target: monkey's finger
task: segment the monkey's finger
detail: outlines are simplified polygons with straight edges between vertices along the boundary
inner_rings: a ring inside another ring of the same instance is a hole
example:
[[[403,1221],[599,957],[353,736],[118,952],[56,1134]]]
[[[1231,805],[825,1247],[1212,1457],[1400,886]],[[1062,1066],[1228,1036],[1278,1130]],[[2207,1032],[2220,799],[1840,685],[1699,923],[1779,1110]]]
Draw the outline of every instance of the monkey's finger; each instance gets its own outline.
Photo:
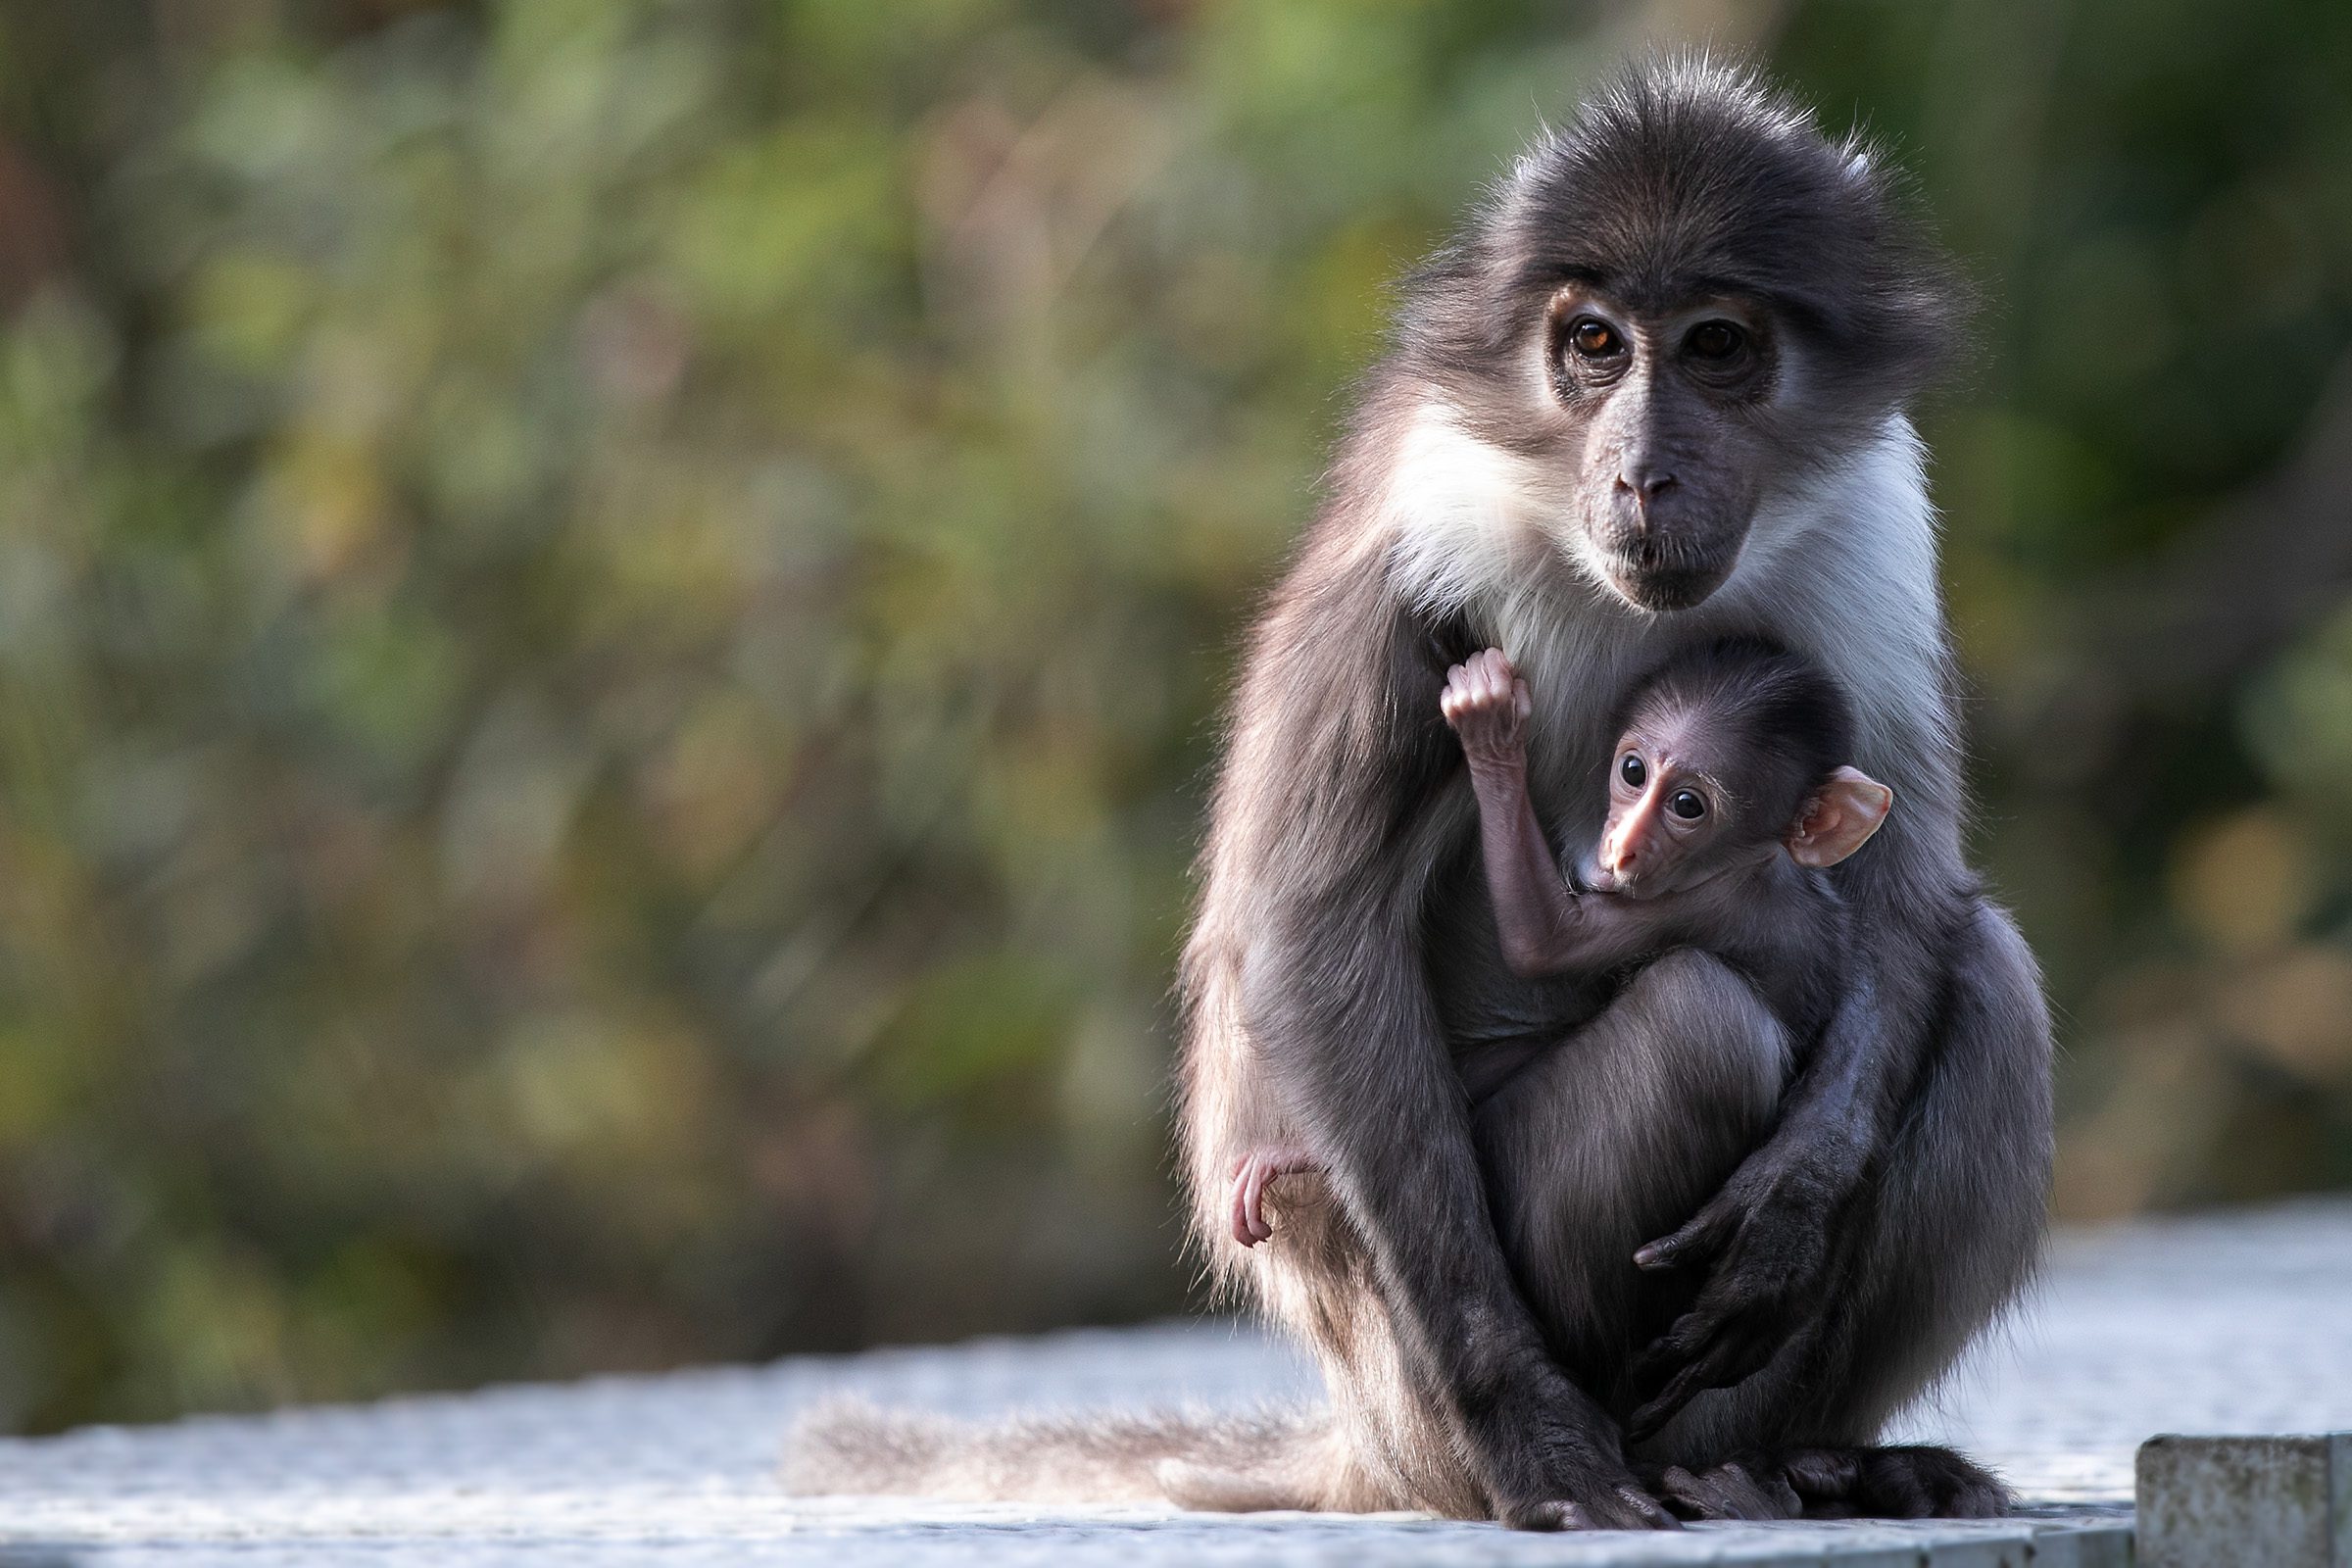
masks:
[[[1699,1475],[1681,1467],[1670,1467],[1662,1478],[1664,1497],[1685,1517],[1714,1520],[1766,1521],[1795,1518],[1803,1511],[1794,1492],[1775,1474],[1769,1487],[1762,1484],[1740,1463],[1730,1460]]]
[[[1701,1308],[1690,1312],[1642,1357],[1635,1370],[1636,1388],[1649,1387],[1664,1371],[1680,1366],[1628,1422],[1628,1433],[1638,1441],[1655,1434],[1698,1394],[1741,1383],[1769,1360],[1770,1340]]]
[[[1532,1532],[1551,1533],[1582,1528],[1582,1517],[1574,1504],[1563,1501],[1548,1500],[1531,1505],[1506,1507],[1498,1511],[1498,1521],[1507,1529]]]
[[[1720,1346],[1677,1374],[1655,1397],[1637,1409],[1627,1423],[1628,1437],[1637,1442],[1645,1441],[1664,1428],[1698,1395],[1740,1381],[1731,1374],[1731,1353]]]
[[[1638,1523],[1636,1527],[1659,1530],[1680,1530],[1682,1525],[1672,1512],[1655,1499],[1635,1488],[1618,1488],[1617,1495]]]
[[[1263,1171],[1265,1163],[1252,1154],[1247,1163],[1247,1168],[1235,1183],[1233,1202],[1233,1222],[1236,1238],[1246,1247],[1252,1248],[1271,1238],[1272,1232],[1262,1213]]]
[[[1247,1249],[1255,1247],[1260,1239],[1255,1236],[1248,1221],[1243,1186],[1237,1182],[1231,1199],[1229,1221],[1233,1236],[1237,1243]]]
[[[1523,679],[1514,678],[1512,682],[1512,700],[1515,716],[1523,721],[1532,715],[1532,695],[1528,683]]]
[[[1841,1501],[1850,1498],[1859,1488],[1860,1466],[1851,1453],[1828,1449],[1800,1449],[1783,1456],[1783,1468],[1788,1484],[1808,1501]]]
[[[1466,685],[1474,696],[1484,700],[1492,700],[1497,688],[1494,671],[1489,656],[1483,654],[1474,658],[1467,666]]]
[[[1668,1270],[1716,1255],[1729,1241],[1736,1224],[1734,1212],[1711,1203],[1671,1235],[1647,1243],[1634,1253],[1636,1265],[1645,1270]]]
[[[1636,1359],[1630,1373],[1634,1391],[1646,1396],[1646,1404],[1657,1404],[1677,1382],[1712,1350],[1718,1336],[1718,1326],[1695,1309],[1678,1318],[1666,1334],[1651,1343]]]
[[[1516,676],[1508,662],[1496,651],[1492,655],[1487,670],[1488,688],[1493,699],[1499,704],[1508,704],[1511,698]]]
[[[1263,1206],[1265,1191],[1273,1173],[1268,1161],[1260,1160],[1252,1165],[1249,1179],[1248,1214],[1253,1231],[1260,1241],[1270,1240],[1273,1233],[1270,1222],[1266,1219]]]

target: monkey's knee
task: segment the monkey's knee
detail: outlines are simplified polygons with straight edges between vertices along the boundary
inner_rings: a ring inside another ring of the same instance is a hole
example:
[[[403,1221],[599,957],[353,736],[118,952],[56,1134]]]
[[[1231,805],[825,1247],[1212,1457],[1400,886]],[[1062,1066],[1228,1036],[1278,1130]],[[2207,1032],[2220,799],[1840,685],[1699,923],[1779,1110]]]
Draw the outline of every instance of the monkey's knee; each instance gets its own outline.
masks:
[[[1640,971],[1611,1010],[1624,1012],[1640,1037],[1646,1057],[1675,1078],[1673,1094],[1729,1102],[1729,1108],[1767,1113],[1777,1102],[1791,1052],[1787,1031],[1747,980],[1709,954],[1684,949],[1663,956]]]

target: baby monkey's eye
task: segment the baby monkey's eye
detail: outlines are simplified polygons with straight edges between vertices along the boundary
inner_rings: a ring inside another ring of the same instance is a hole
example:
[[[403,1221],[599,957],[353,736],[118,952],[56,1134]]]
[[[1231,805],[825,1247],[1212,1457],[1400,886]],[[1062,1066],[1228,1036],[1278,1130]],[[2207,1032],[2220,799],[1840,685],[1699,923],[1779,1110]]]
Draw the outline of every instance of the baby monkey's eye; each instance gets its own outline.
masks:
[[[1694,820],[1703,816],[1707,810],[1704,798],[1692,790],[1683,789],[1675,792],[1667,802],[1668,808],[1677,816],[1689,820]]]
[[[1639,754],[1627,753],[1621,760],[1620,775],[1627,785],[1636,789],[1642,788],[1646,780],[1646,769]]]

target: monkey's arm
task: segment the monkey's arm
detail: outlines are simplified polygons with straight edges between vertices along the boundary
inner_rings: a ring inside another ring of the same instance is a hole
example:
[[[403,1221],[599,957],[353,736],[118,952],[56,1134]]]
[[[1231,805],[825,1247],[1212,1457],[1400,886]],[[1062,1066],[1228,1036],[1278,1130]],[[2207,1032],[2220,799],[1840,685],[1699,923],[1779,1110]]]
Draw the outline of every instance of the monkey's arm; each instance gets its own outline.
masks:
[[[1510,1272],[1490,1213],[1461,1081],[1446,1050],[1425,967],[1424,913],[1431,878],[1456,855],[1466,822],[1448,788],[1458,754],[1438,710],[1445,669],[1429,628],[1390,594],[1382,558],[1325,559],[1312,545],[1260,626],[1250,651],[1212,823],[1200,915],[1185,962],[1194,1054],[1244,1050],[1295,1138],[1322,1160],[1331,1194],[1362,1241],[1410,1380],[1445,1411],[1495,1516],[1518,1527],[1667,1527],[1673,1521],[1635,1482],[1613,1422],[1553,1361]],[[1191,1128],[1197,1183],[1215,1184],[1247,1133],[1228,1122]],[[1229,1098],[1197,1098],[1201,1114],[1230,1118]],[[1194,1082],[1217,1065],[1195,1060]]]
[[[1900,1066],[1911,1054],[1890,1037],[1879,967],[1849,943],[1851,972],[1843,994],[1784,1102],[1781,1119],[1772,1137],[1746,1159],[1722,1191],[1681,1229],[1639,1250],[1634,1260],[1645,1270],[1713,1263],[1706,1283],[1690,1311],[1644,1352],[1635,1367],[1635,1385],[1651,1395],[1628,1422],[1628,1435],[1638,1442],[1660,1430],[1693,1397],[1710,1389],[1732,1387],[1762,1367],[1795,1335],[1826,1298],[1820,1287],[1833,1262],[1842,1217],[1876,1154],[1892,1134],[1909,1074]]]
[[[1604,969],[1661,951],[1658,924],[1633,900],[1576,893],[1562,876],[1529,793],[1523,726],[1531,705],[1527,687],[1500,650],[1489,649],[1448,669],[1440,709],[1461,744],[1479,809],[1482,856],[1499,947],[1508,967],[1521,978],[1536,979],[1567,972]]]
[[[1483,763],[1473,757],[1470,771],[1480,810],[1482,850],[1499,943],[1507,966],[1522,979],[1603,970],[1657,953],[1666,945],[1658,924],[1637,901],[1610,894],[1575,893],[1560,873],[1528,793],[1523,757],[1508,764]]]

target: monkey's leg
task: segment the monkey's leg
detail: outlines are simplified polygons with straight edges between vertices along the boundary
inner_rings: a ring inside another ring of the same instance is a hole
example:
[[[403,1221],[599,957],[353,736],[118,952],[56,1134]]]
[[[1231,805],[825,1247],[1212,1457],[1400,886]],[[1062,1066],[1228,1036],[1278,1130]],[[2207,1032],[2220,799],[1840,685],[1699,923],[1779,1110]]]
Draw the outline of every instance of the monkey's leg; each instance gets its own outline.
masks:
[[[1458,1455],[1442,1396],[1404,1348],[1367,1250],[1320,1173],[1293,1174],[1274,1197],[1278,1213],[1269,1243],[1241,1252],[1236,1267],[1267,1313],[1290,1328],[1317,1357],[1335,1416],[1326,1438],[1298,1455],[1291,1467],[1295,1497],[1282,1506],[1352,1512],[1420,1507],[1460,1519],[1489,1517],[1486,1498]],[[1226,1506],[1180,1492],[1171,1494],[1187,1506]]]
[[[1555,1355],[1584,1389],[1620,1421],[1629,1411],[1631,1350],[1639,1348],[1638,1320],[1655,1321],[1659,1312],[1643,1303],[1661,1288],[1633,1264],[1633,1252],[1661,1227],[1671,1229],[1719,1188],[1771,1124],[1788,1062],[1786,1032],[1744,980],[1710,956],[1685,951],[1666,955],[1637,974],[1605,1011],[1501,1085],[1481,1103],[1474,1122],[1495,1224],[1506,1254]]]
[[[1704,1469],[1734,1455],[1772,1455],[1812,1511],[1886,1516],[1986,1513],[2006,1502],[1998,1482],[1948,1448],[1872,1446],[1887,1420],[1946,1371],[1968,1341],[2010,1301],[2031,1272],[2041,1237],[2051,1160],[2050,1032],[2035,965],[2007,915],[1979,903],[1955,942],[1935,1047],[1872,1193],[1846,1219],[1851,1259],[1840,1291],[1771,1365],[1737,1388],[1701,1395],[1642,1450],[1645,1458]]]

